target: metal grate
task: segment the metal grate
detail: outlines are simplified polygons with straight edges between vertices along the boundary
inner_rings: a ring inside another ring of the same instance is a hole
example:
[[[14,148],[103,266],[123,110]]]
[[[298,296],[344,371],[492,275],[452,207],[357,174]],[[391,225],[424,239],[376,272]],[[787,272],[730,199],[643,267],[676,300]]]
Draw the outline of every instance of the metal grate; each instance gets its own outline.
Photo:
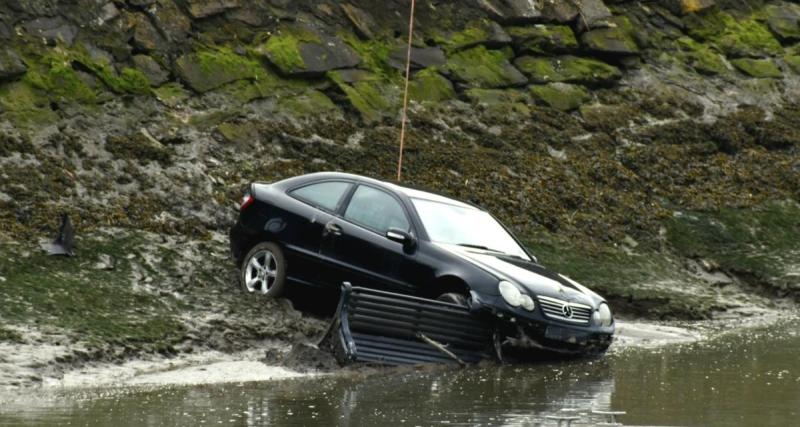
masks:
[[[392,365],[410,365],[422,363],[448,363],[454,360],[418,338],[419,333],[442,345],[466,363],[476,363],[491,356],[492,334],[491,324],[472,315],[468,308],[448,303],[370,289],[344,285],[334,328],[338,328],[337,340],[343,351],[340,362],[368,362]]]
[[[589,324],[593,309],[589,306],[581,304],[569,302],[550,297],[538,296],[539,303],[543,311],[546,316],[552,318],[567,322],[578,324]]]

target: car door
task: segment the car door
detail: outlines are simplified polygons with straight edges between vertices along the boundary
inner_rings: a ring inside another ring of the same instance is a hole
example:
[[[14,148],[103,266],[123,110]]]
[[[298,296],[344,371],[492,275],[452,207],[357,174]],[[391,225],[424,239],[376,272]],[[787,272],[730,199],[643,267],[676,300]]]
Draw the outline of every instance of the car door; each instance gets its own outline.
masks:
[[[335,213],[340,207],[353,184],[349,182],[337,180],[308,183],[288,191],[288,195],[296,200],[292,208],[293,214],[286,217],[287,223],[282,234],[283,242],[286,246],[289,266],[287,270],[291,279],[308,284],[317,284],[320,279],[320,270],[322,266],[320,255],[320,249],[324,227],[333,218]]]
[[[323,230],[322,255],[331,267],[327,279],[337,285],[346,280],[357,286],[370,286],[398,292],[409,292],[414,290],[420,267],[416,263],[416,252],[406,253],[402,244],[388,239],[385,234],[391,227],[414,233],[406,211],[400,201],[389,193],[378,188],[362,184],[357,187],[344,208],[340,209],[340,215],[332,219]]]

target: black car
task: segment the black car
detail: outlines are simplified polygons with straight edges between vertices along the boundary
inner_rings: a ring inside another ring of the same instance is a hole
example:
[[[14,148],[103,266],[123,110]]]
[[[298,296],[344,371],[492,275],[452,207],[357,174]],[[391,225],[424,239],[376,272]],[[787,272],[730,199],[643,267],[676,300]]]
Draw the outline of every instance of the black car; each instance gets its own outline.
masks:
[[[239,219],[230,232],[232,255],[240,267],[240,280],[246,293],[272,298],[280,296],[288,286],[304,285],[337,289],[342,282],[466,305],[477,314],[486,316],[497,324],[496,342],[518,349],[542,349],[575,353],[602,353],[610,345],[614,329],[614,321],[607,303],[597,294],[567,277],[548,270],[493,216],[479,207],[435,194],[355,175],[340,173],[316,173],[292,178],[271,184],[252,183],[242,200]]]

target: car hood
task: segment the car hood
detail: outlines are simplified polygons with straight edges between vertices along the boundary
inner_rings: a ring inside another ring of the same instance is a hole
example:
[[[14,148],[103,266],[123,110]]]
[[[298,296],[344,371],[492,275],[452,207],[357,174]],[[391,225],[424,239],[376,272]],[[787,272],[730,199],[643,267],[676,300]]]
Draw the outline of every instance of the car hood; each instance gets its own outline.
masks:
[[[447,244],[436,244],[440,247],[452,253],[495,276],[501,280],[508,280],[524,287],[534,296],[545,296],[571,302],[586,304],[595,308],[603,299],[590,290],[534,262],[502,254]]]

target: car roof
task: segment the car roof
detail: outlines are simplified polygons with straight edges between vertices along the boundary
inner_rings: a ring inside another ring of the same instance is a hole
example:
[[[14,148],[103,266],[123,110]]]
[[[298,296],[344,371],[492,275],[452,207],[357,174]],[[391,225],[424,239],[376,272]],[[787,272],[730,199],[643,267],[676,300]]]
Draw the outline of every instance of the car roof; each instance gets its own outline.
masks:
[[[420,199],[435,202],[443,203],[459,207],[483,210],[482,208],[470,203],[457,200],[434,192],[410,187],[386,181],[379,180],[359,175],[339,172],[320,172],[303,175],[295,178],[301,179],[305,182],[310,182],[329,179],[333,180],[340,179],[356,181],[370,184],[403,194],[412,199]],[[294,181],[295,177],[289,180]]]

